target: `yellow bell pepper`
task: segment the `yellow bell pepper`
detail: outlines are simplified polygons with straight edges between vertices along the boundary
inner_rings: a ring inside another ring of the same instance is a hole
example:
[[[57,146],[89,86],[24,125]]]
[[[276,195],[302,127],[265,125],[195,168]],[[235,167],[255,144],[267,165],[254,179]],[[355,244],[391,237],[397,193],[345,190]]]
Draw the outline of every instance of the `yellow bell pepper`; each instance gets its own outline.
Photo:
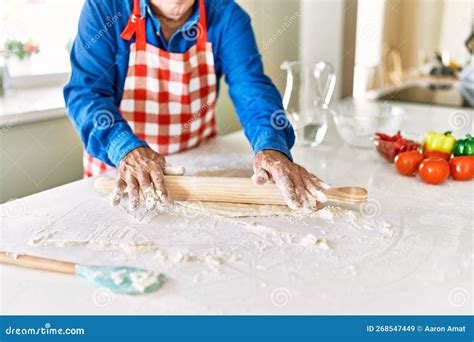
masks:
[[[429,131],[425,133],[424,142],[424,149],[430,151],[439,151],[444,153],[451,154],[452,151],[456,142],[456,138],[451,135],[451,132],[442,133],[438,133]]]

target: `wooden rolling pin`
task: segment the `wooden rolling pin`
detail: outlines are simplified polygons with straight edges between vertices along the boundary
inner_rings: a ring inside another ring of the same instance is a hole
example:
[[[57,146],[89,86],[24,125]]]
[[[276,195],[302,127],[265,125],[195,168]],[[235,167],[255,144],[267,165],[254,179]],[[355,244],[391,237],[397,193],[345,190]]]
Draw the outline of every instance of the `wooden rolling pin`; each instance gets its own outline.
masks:
[[[165,184],[171,198],[175,200],[182,200],[212,202],[218,202],[272,205],[287,205],[280,191],[276,185],[272,183],[261,185],[255,185],[250,178],[236,177],[203,177],[181,176],[165,176]],[[333,188],[323,191],[330,201],[353,204],[363,203],[367,201],[368,194],[366,189],[357,187],[343,187],[339,188]],[[114,189],[115,180],[111,178],[100,177],[95,180],[94,186],[96,190],[103,192],[110,192]],[[317,204],[315,200],[313,204]]]

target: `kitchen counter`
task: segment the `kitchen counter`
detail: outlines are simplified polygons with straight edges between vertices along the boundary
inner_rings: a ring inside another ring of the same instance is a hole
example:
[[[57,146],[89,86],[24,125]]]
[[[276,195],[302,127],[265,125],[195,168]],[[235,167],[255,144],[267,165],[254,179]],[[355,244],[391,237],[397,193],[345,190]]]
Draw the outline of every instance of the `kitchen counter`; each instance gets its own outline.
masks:
[[[429,186],[412,177],[404,177],[397,174],[394,167],[378,156],[373,149],[357,149],[341,143],[331,126],[326,141],[316,149],[294,148],[294,159],[334,186],[360,186],[368,188],[370,200],[365,206],[349,208],[331,218],[330,211],[309,217],[234,219],[205,215],[185,210],[180,214],[165,212],[157,216],[142,211],[133,214],[109,207],[106,196],[93,191],[93,179],[83,180],[4,204],[0,207],[2,218],[0,249],[16,253],[25,253],[83,263],[139,266],[164,272],[171,278],[157,293],[132,297],[115,295],[72,276],[0,265],[0,309],[2,314],[336,314],[437,314],[458,315],[472,314],[472,292],[473,251],[472,247],[473,197],[473,183],[449,181],[440,186]],[[31,246],[27,242],[44,227],[57,230],[57,237],[80,235],[92,225],[125,225],[156,243],[159,249],[149,253],[137,254],[118,248]],[[251,151],[241,131],[215,140],[185,153],[168,157],[170,163],[185,166],[191,174],[202,170],[251,169]],[[446,131],[450,128],[460,135],[472,129],[473,112],[419,105],[402,105],[408,113],[403,128],[416,135],[428,130]],[[310,233],[324,239],[329,247],[304,246],[298,242]],[[217,249],[224,259],[222,263],[207,263],[201,256]],[[183,259],[183,251],[191,252],[192,260]],[[292,235],[290,243],[283,238]],[[460,122],[460,117],[471,121]],[[171,256],[166,261],[163,254]]]
[[[463,84],[458,80],[446,77],[417,77],[419,78],[410,79],[399,85],[369,91],[365,96],[369,99],[381,101],[387,100],[390,101],[400,101],[414,103],[463,108],[473,108],[469,104],[462,90]]]
[[[66,112],[62,90],[63,86],[55,86],[53,87],[31,88],[14,90],[10,90],[4,97],[0,97],[0,127],[9,127],[22,124],[52,119],[62,117],[66,117]]]

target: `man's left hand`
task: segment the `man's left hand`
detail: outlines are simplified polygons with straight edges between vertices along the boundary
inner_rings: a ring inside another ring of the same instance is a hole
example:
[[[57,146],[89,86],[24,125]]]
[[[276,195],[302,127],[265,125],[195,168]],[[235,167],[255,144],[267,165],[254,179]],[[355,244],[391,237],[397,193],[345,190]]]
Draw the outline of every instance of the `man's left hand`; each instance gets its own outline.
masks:
[[[321,191],[330,187],[315,175],[309,172],[304,168],[288,159],[283,153],[273,150],[262,150],[255,155],[253,163],[254,175],[252,178],[255,184],[262,185],[269,181],[274,181],[282,193],[288,206],[292,209],[313,209],[308,196],[313,196],[318,202],[326,202],[328,197]]]

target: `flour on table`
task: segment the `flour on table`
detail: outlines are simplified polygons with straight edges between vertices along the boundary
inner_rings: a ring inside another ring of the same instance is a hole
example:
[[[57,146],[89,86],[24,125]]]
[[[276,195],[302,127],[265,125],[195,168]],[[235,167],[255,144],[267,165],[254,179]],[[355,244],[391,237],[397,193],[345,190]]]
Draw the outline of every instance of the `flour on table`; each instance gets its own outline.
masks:
[[[127,226],[108,225],[102,224],[97,224],[95,228],[91,230],[86,228],[82,231],[73,233],[66,228],[59,230],[53,229],[49,226],[40,229],[33,237],[29,239],[28,244],[32,246],[76,247],[85,246],[101,250],[121,251],[127,254],[141,254],[156,251],[158,248],[155,243],[143,235],[140,231],[135,228]]]
[[[326,239],[317,237],[313,234],[309,234],[307,235],[301,239],[301,243],[303,246],[312,247],[317,247],[322,250],[327,250],[331,249]]]
[[[125,201],[118,208],[111,208],[106,196],[86,201],[59,217],[46,217],[29,236],[29,246],[48,246],[64,248],[79,247],[76,251],[88,255],[94,254],[83,252],[83,248],[99,250],[104,263],[109,260],[133,263],[140,267],[162,270],[175,279],[184,280],[194,283],[217,281],[230,274],[238,275],[239,270],[251,266],[262,278],[271,269],[282,265],[277,256],[284,256],[290,260],[294,257],[301,257],[314,275],[335,271],[348,260],[357,265],[395,246],[394,242],[400,235],[400,227],[387,223],[380,217],[368,218],[358,212],[330,205],[309,213],[293,211],[284,206],[268,206],[224,203],[176,202],[175,206],[158,208],[153,211],[147,211],[143,208],[134,212],[129,212]],[[123,275],[117,272],[110,281],[117,285],[123,282]],[[40,255],[48,249],[43,248],[36,250]],[[138,287],[143,288],[143,282],[137,278]],[[292,265],[297,271],[300,265]],[[56,249],[53,253],[62,253]]]
[[[191,252],[183,251],[178,251],[174,259],[175,261],[180,263],[185,262],[191,262],[198,261],[197,255]]]
[[[46,241],[51,239],[58,231],[56,230],[50,230],[47,228],[42,228],[35,234],[36,235],[27,242],[31,245],[41,245]]]
[[[287,245],[294,243],[297,235],[287,232],[283,232],[271,227],[254,222],[239,222],[243,227],[245,229],[250,232],[257,234],[266,238],[273,242],[279,246]],[[259,246],[260,248],[264,248],[268,246],[262,245],[264,246]]]
[[[178,263],[197,262],[205,263],[209,266],[217,266],[227,261],[235,261],[239,259],[235,254],[225,252],[218,248],[211,248],[205,250],[193,252],[187,251],[178,251],[172,260]],[[163,252],[160,251],[156,257],[162,260],[170,260],[170,258],[166,256],[164,258]]]

